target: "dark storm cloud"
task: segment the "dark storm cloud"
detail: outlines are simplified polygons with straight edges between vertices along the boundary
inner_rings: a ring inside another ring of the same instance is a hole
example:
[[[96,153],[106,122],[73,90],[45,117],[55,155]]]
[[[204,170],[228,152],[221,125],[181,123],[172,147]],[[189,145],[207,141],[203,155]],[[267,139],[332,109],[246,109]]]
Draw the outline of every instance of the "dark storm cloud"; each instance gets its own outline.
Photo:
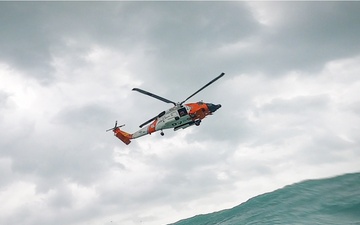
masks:
[[[51,38],[44,25],[45,21],[43,18],[44,14],[41,9],[31,2],[24,3],[2,2],[0,9],[0,25],[1,29],[0,46],[1,52],[0,54],[1,60],[9,63],[24,70],[29,70],[29,73],[42,80],[48,80],[49,73],[51,68],[49,64],[50,56],[50,49]]]
[[[272,40],[278,39],[278,45],[282,45],[283,51],[279,53],[282,60],[282,65],[286,65],[285,68],[292,69],[299,69],[303,70],[320,69],[323,64],[328,61],[340,58],[349,57],[357,55],[360,49],[360,45],[357,41],[360,37],[360,24],[351,22],[360,20],[360,4],[347,2],[345,3],[335,2],[328,4],[324,2],[315,2],[310,4],[298,3],[293,4],[287,3],[283,19],[286,21],[284,26]]]
[[[9,213],[0,215],[0,224],[107,224],[113,221],[122,224],[139,224],[141,220],[154,224],[166,224],[181,218],[187,213],[191,216],[195,213],[221,209],[221,204],[234,205],[252,196],[309,176],[318,176],[351,171],[358,168],[360,131],[356,126],[359,119],[358,85],[359,25],[359,3],[355,2],[154,2],[0,2],[0,88],[0,126],[1,137],[0,142],[1,194],[8,199],[2,206]],[[171,106],[130,90],[134,87],[139,87],[177,102],[189,96],[222,72],[227,73],[224,77],[194,97],[189,102],[202,100],[222,105],[221,109],[202,122],[201,126],[178,131],[166,130],[163,138],[158,133],[135,140],[128,147],[105,131],[113,125],[115,120],[127,125],[124,130],[134,132],[139,124]],[[259,16],[256,10],[266,14]]]
[[[9,3],[1,3],[3,35],[1,37],[1,58],[7,62],[17,66],[42,81],[51,81],[53,77],[53,70],[52,63],[54,51],[59,51],[63,48],[72,54],[83,54],[92,42],[98,43],[116,49],[120,52],[128,53],[138,46],[145,46],[144,50],[149,61],[156,60],[150,71],[139,70],[139,73],[150,74],[168,82],[169,77],[174,78],[170,82],[176,84],[182,81],[182,77],[189,78],[193,76],[208,77],[222,72],[223,67],[217,66],[208,74],[201,71],[210,65],[203,62],[213,50],[227,42],[234,42],[251,33],[256,29],[256,24],[250,13],[243,4],[235,3],[224,4],[220,3],[161,2],[131,3],[63,3],[59,2],[49,3]],[[84,49],[71,49],[67,42],[73,40],[83,43]],[[175,69],[174,65],[178,61],[182,61],[184,65]],[[138,65],[145,64],[139,60]]]
[[[293,2],[277,3],[275,2],[268,5],[268,14],[277,13],[280,15],[278,20],[275,25],[263,26],[254,37],[255,46],[249,52],[245,48],[243,52],[240,51],[236,54],[233,53],[227,58],[226,63],[234,72],[239,71],[267,71],[273,75],[282,74],[289,70],[297,70],[312,71],[321,69],[325,62],[343,57],[350,57],[358,54],[360,47],[358,40],[360,37],[360,25],[351,21],[359,21],[360,4],[356,2],[332,2],[328,4],[325,2]],[[276,9],[273,13],[271,9]]]
[[[223,60],[216,61],[216,59],[211,58],[213,51],[226,43],[232,43],[252,35],[258,28],[256,21],[252,18],[251,14],[243,4],[236,2],[227,3],[213,2],[209,3],[199,2],[194,3],[190,2],[181,2],[173,3],[169,2],[165,4],[161,3],[157,3],[161,18],[167,18],[158,21],[149,32],[151,45],[156,46],[154,50],[158,60],[157,63],[156,74],[162,74],[162,79],[168,80],[171,76],[171,82],[182,82],[183,78],[192,78],[198,80],[197,77],[201,78],[215,75],[222,72],[222,68]],[[174,69],[178,61],[183,62],[182,66]],[[209,60],[212,60],[212,64],[208,64]],[[210,74],[203,74],[207,72]]]
[[[130,35],[133,24],[131,21],[126,22],[120,7],[125,4],[119,3],[95,3],[75,2],[70,4],[62,2],[49,2],[45,3],[33,2],[1,2],[0,13],[0,27],[2,28],[0,40],[0,59],[24,71],[29,75],[33,76],[43,82],[49,83],[54,79],[53,75],[54,69],[51,64],[53,59],[54,50],[65,48],[68,50],[68,54],[78,54],[78,49],[71,49],[67,46],[69,41],[75,40],[84,44],[83,52],[90,48],[90,43],[94,42],[100,42],[106,45],[109,41],[112,45],[116,42],[118,46],[123,47],[118,50],[125,50],[128,45],[129,37],[123,34]],[[128,14],[131,20],[131,15]]]
[[[143,46],[148,61],[153,61],[151,68],[138,69],[139,74],[150,74],[175,85],[186,80],[193,81],[190,86],[196,89],[198,83],[194,81],[210,77],[225,71],[230,75],[250,71],[260,71],[271,70],[272,74],[283,73],[287,70],[303,69],[307,70],[320,69],[327,60],[355,55],[359,50],[359,25],[351,22],[359,20],[360,3],[325,3],[321,2],[303,3],[298,2],[274,3],[272,7],[281,9],[281,22],[276,26],[263,26],[256,19],[246,4],[237,2],[226,3],[214,2],[146,2],[141,4],[135,3],[63,3],[59,2],[49,3],[17,3],[3,2],[1,9],[3,33],[1,37],[1,58],[29,71],[29,73],[43,81],[51,81],[53,69],[51,63],[54,49],[65,48],[70,51],[75,50],[68,47],[66,41],[72,40],[83,41],[85,49],[94,41],[126,53],[136,46]],[[244,41],[254,43],[256,51],[249,52],[246,48],[230,55],[218,52],[221,47],[235,45]],[[182,61],[182,66],[177,66],[178,61]],[[145,64],[140,61],[138,65]]]

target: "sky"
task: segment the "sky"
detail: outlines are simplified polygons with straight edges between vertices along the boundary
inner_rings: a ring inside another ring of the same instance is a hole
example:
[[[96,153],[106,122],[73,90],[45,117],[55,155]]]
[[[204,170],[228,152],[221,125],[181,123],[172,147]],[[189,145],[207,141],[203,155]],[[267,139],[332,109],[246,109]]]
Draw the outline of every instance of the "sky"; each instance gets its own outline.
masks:
[[[57,225],[169,224],[188,217],[233,207],[253,197],[302,180],[322,178],[360,171],[360,2],[0,2],[0,224]],[[106,130],[113,127],[115,121],[127,125],[121,129],[134,133],[140,124],[173,106],[130,90],[135,87],[149,91],[176,102],[182,101],[223,71],[225,76],[192,98],[188,102],[204,101],[222,105],[221,109],[204,120],[200,126],[177,131],[165,130],[165,136],[156,133],[134,140],[128,147]]]

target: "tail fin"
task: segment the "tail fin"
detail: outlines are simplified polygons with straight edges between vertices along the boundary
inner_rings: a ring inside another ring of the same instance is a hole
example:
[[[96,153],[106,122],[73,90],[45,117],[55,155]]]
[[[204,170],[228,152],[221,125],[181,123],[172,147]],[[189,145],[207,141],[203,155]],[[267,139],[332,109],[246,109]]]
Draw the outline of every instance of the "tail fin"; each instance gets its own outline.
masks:
[[[120,130],[121,129],[117,127],[117,129],[116,127],[113,131],[115,136],[117,137],[127,145],[131,143],[130,139],[132,138],[132,135],[124,131]]]
[[[113,131],[115,136],[117,137],[126,144],[127,144],[127,145],[131,143],[130,139],[132,139],[132,135],[124,131],[120,130],[120,127],[123,127],[124,125],[117,126],[117,122],[116,120],[114,128],[112,128],[105,131],[109,131],[111,130]]]

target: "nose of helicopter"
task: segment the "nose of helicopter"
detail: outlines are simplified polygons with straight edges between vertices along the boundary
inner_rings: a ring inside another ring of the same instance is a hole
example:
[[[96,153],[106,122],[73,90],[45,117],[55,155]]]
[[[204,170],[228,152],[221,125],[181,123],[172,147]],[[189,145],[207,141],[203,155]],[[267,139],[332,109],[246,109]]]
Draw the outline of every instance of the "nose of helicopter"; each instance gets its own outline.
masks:
[[[220,107],[221,109],[221,104],[217,104],[217,105],[211,103],[207,103],[208,108],[211,113],[212,113],[219,109]]]

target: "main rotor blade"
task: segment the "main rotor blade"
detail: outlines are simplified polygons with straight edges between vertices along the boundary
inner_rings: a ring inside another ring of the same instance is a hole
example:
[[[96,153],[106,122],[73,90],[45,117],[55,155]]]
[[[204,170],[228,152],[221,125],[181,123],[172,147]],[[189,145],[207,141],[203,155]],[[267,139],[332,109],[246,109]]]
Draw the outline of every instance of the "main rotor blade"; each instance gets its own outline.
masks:
[[[154,117],[140,125],[139,127],[141,128],[151,122],[155,120],[158,116],[156,116]]]
[[[221,74],[212,80],[197,91],[191,95],[186,99],[179,104],[181,105],[195,95],[210,85],[219,79],[223,76],[225,75],[225,73],[221,73]]]
[[[163,117],[161,116],[165,115],[165,111],[162,112],[158,115],[150,119],[139,126],[141,128],[151,122],[158,118]]]
[[[152,97],[167,103],[171,103],[175,105],[177,104],[174,102],[159,96],[144,90],[138,88],[134,88],[131,90],[136,91],[137,91],[141,93]]]

